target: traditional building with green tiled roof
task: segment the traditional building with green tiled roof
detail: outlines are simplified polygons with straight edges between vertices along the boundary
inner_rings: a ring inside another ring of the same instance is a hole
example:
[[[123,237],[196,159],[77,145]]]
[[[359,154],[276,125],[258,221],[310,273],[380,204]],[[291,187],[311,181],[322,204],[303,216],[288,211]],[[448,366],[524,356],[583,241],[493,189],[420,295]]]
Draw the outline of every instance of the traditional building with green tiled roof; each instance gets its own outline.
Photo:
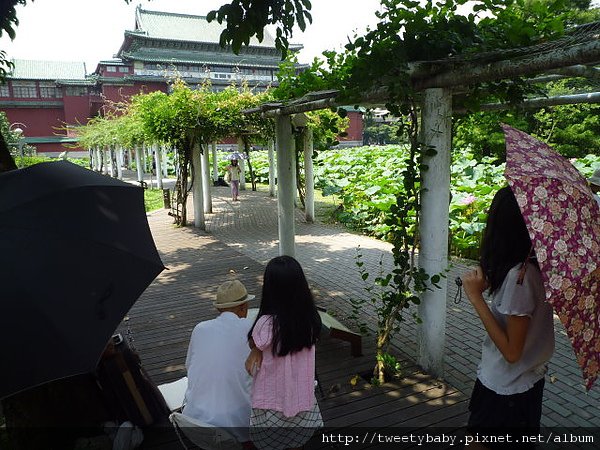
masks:
[[[90,115],[90,97],[94,83],[87,75],[84,62],[62,61],[50,61],[14,59],[12,71],[8,74],[6,83],[0,85],[0,109],[6,113],[10,122],[22,130],[24,143],[35,146],[40,154],[48,153],[57,154],[65,150],[64,144],[73,144],[76,140],[69,132],[69,125],[86,122]]]
[[[281,53],[276,48],[272,37],[266,29],[261,43],[254,38],[236,56],[230,48],[221,48],[219,41],[224,26],[215,21],[208,23],[207,17],[145,10],[138,6],[135,13],[135,28],[125,32],[122,44],[112,59],[100,61],[92,74],[88,74],[84,62],[70,62],[15,60],[13,70],[5,84],[0,84],[0,110],[5,111],[11,123],[20,125],[25,141],[37,147],[38,153],[56,155],[65,150],[65,141],[72,145],[73,137],[69,131],[71,126],[87,122],[90,118],[103,113],[110,104],[126,101],[133,95],[143,92],[161,91],[168,92],[170,81],[177,76],[183,78],[192,88],[210,80],[213,90],[221,90],[233,83],[239,85],[243,82],[258,92],[277,85],[276,75],[281,59]],[[359,137],[346,139],[356,143],[362,135],[362,123],[359,114],[350,128],[358,130]],[[291,44],[289,49],[294,53],[303,47]],[[298,71],[306,66],[298,65]]]
[[[281,52],[275,48],[274,40],[266,30],[261,43],[255,38],[251,39],[249,45],[241,49],[239,55],[234,54],[231,49],[221,47],[219,41],[224,26],[215,21],[209,22],[202,16],[143,10],[140,6],[136,9],[135,30],[125,31],[124,40],[113,61],[101,61],[96,70],[99,83],[118,84],[116,79],[126,82],[167,82],[175,76],[182,77],[189,85],[198,85],[210,80],[214,90],[220,90],[234,82],[238,83],[245,82],[252,88],[260,91],[277,84],[276,74],[281,60]],[[289,48],[295,52],[301,49],[302,45],[293,45]]]

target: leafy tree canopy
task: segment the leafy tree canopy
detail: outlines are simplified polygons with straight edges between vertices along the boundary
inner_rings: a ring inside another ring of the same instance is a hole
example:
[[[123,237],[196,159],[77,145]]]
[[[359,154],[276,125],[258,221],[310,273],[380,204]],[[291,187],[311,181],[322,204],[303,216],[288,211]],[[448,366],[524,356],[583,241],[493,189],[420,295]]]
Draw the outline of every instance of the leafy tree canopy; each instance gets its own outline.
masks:
[[[243,45],[248,45],[251,37],[255,37],[261,42],[264,37],[264,28],[268,25],[276,25],[276,31],[275,44],[285,58],[289,45],[288,39],[292,36],[293,29],[296,24],[303,32],[306,28],[307,24],[312,22],[310,11],[312,6],[310,0],[233,0],[229,3],[225,4],[218,9],[210,12],[207,16],[208,22],[216,20],[220,23],[226,22],[226,27],[220,38],[221,45],[231,44],[233,51],[237,54]]]
[[[341,53],[330,51],[323,53],[325,60],[315,60],[308,71],[297,76],[289,68],[282,76],[280,90],[296,96],[312,91],[328,88],[340,90],[342,100],[359,102],[365,93],[383,89],[386,93],[385,97],[393,113],[400,114],[406,111],[398,107],[413,93],[410,72],[418,69],[423,75],[437,66],[439,61],[451,57],[469,58],[485,51],[492,60],[501,58],[497,51],[525,46],[558,38],[564,34],[566,26],[576,20],[572,0],[477,0],[470,2],[473,12],[464,15],[458,8],[464,6],[468,0],[430,0],[424,3],[410,0],[382,0],[383,11],[378,14],[380,22],[363,36],[355,36],[346,46],[346,51]],[[475,106],[474,100],[488,98],[491,92],[496,98],[520,101],[532,88],[520,79],[507,82],[488,83],[470,89],[471,106]]]

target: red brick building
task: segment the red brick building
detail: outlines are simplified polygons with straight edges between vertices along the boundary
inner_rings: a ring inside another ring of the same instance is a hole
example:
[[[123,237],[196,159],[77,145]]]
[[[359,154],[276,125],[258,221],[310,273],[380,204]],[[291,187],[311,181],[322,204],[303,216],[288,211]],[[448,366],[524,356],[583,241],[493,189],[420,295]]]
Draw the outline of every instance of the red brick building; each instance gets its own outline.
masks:
[[[243,47],[238,56],[219,46],[219,37],[223,26],[216,22],[208,23],[205,17],[192,15],[150,11],[137,7],[134,30],[124,32],[124,40],[114,59],[99,62],[93,73],[88,73],[83,62],[34,61],[14,60],[15,68],[4,85],[0,85],[0,109],[6,113],[10,122],[20,124],[26,142],[37,147],[38,153],[56,155],[65,150],[64,143],[72,144],[76,141],[68,129],[74,125],[85,123],[92,117],[102,113],[111,102],[121,102],[140,92],[168,91],[168,80],[180,75],[191,87],[210,80],[214,90],[222,90],[233,82],[246,81],[250,87],[260,91],[277,84],[276,75],[281,58],[272,37],[265,32],[263,43],[253,39],[248,47]],[[362,141],[362,120],[360,112],[349,111],[351,126],[344,141],[351,145],[360,145]],[[302,45],[291,45],[292,52],[300,50]],[[299,65],[298,70],[306,66]]]

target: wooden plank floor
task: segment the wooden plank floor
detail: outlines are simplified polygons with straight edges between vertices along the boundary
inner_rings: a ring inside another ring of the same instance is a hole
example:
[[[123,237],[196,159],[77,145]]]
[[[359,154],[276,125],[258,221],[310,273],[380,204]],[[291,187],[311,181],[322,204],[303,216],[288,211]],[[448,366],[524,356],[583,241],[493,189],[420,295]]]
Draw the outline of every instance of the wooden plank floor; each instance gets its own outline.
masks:
[[[161,216],[150,215],[149,221],[164,264],[170,269],[161,274],[136,303],[119,329],[125,338],[129,337],[142,358],[142,363],[155,383],[159,384],[175,380],[185,375],[184,361],[192,329],[199,322],[217,316],[212,304],[217,287],[227,279],[238,278],[245,284],[249,292],[260,296],[260,285],[264,266],[205,233],[190,229],[175,229]],[[326,428],[338,430],[389,430],[393,427],[404,431],[435,426],[444,428],[445,432],[459,429],[465,424],[468,398],[457,390],[419,371],[412,361],[403,360],[403,377],[375,388],[362,379],[353,386],[350,381],[355,375],[371,371],[374,363],[373,339],[363,338],[363,357],[351,357],[349,343],[325,337],[317,346],[317,373],[324,395],[319,402]],[[182,448],[173,432],[157,429],[146,430],[144,448],[149,449]],[[332,448],[329,442],[323,442],[322,434],[317,433],[308,448]],[[318,304],[326,294],[324,287],[314,285]]]

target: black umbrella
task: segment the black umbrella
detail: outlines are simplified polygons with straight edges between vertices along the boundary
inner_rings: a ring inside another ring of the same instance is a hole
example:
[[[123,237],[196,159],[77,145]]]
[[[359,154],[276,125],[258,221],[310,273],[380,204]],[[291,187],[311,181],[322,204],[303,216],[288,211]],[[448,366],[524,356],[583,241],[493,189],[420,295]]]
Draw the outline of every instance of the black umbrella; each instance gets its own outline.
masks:
[[[126,313],[150,283],[164,268],[152,238],[144,209],[143,190],[139,187],[106,177],[67,162],[50,162],[0,174],[0,342],[0,362],[0,398],[49,381],[94,370],[105,346]]]

